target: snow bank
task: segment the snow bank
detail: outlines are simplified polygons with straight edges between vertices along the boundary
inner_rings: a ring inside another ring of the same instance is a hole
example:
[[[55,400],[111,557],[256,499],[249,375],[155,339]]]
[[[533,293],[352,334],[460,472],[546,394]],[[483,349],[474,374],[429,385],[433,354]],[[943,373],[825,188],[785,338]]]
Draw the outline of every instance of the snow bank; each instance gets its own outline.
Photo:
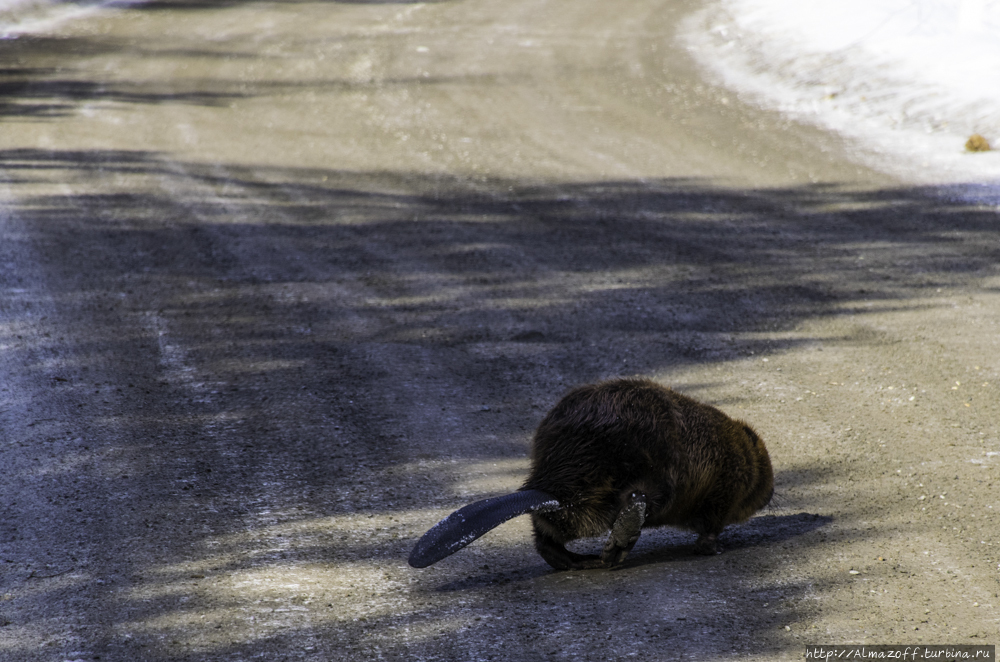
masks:
[[[724,84],[760,104],[839,132],[852,140],[858,160],[916,183],[953,185],[965,196],[1000,204],[1000,0],[722,0],[694,16],[684,29],[684,38],[697,60]],[[972,153],[965,150],[965,143],[974,132],[984,136],[999,151]]]

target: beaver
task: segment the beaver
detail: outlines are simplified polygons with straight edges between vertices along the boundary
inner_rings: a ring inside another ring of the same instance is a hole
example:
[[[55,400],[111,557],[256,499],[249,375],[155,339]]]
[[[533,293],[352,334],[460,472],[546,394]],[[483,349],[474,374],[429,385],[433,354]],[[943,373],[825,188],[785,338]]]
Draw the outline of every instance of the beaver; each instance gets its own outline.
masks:
[[[518,515],[531,513],[536,549],[545,561],[556,570],[610,568],[622,563],[638,539],[642,528],[669,525],[699,533],[694,552],[702,554],[719,553],[717,537],[728,524],[742,522],[769,503],[773,493],[773,473],[768,452],[758,434],[747,424],[646,378],[621,378],[575,388],[562,398],[542,420],[533,438],[530,475],[518,492],[469,504],[438,523],[417,542],[409,558],[410,566],[424,568],[455,552],[498,525]],[[578,538],[600,535],[611,530],[601,555],[581,555],[565,549],[565,543]]]

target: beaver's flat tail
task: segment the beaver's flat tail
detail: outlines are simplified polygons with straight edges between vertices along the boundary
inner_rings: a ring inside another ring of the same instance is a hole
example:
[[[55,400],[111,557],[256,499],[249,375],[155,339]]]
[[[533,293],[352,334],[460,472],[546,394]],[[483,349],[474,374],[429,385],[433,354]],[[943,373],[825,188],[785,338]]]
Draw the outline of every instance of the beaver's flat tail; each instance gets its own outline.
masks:
[[[540,490],[523,490],[510,494],[474,502],[456,511],[427,531],[414,547],[409,557],[409,565],[418,568],[424,568],[458,551],[489,531],[512,518],[531,512],[545,512],[559,509],[561,505],[557,499]]]

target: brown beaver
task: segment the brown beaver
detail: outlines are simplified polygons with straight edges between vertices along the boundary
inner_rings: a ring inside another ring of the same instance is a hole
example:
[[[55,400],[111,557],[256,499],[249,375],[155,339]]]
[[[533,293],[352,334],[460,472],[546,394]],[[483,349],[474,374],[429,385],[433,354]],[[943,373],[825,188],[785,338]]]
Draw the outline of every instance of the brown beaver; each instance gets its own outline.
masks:
[[[716,408],[698,402],[647,379],[629,378],[578,387],[566,395],[542,420],[533,439],[531,473],[519,492],[477,502],[458,510],[429,530],[415,546],[408,560],[413,567],[425,567],[453,553],[510,518],[531,512],[536,546],[543,559],[557,570],[612,567],[622,562],[637,541],[642,527],[668,525],[693,530],[699,534],[694,551],[705,554],[718,553],[717,538],[726,525],[744,521],[769,502],[773,493],[773,474],[768,452],[758,435],[745,423],[731,419]],[[610,529],[611,533],[601,555],[580,555],[567,550],[564,544],[577,538],[600,535]]]

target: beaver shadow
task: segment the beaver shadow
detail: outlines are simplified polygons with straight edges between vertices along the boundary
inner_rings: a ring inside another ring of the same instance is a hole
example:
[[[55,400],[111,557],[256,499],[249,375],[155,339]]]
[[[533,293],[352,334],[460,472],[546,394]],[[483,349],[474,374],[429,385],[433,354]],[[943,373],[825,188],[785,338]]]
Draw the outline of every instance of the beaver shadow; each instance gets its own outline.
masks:
[[[785,541],[805,534],[831,523],[834,519],[830,516],[802,512],[789,515],[767,515],[755,517],[741,524],[729,525],[719,537],[719,545],[723,554],[742,549],[756,547],[764,547]],[[668,532],[669,542],[662,545],[651,546],[638,554],[633,553],[620,567],[624,569],[659,563],[675,562],[695,557],[693,551],[696,535],[681,533],[674,530],[663,529]],[[681,535],[685,536],[684,544],[677,544],[677,538]],[[647,537],[647,531],[643,531],[643,537]]]
[[[741,524],[728,527],[719,538],[723,549],[738,549],[780,542],[799,536],[830,524],[834,520],[831,516],[802,512],[790,515],[766,515],[755,517]]]
[[[827,525],[833,521],[833,517],[803,512],[790,515],[767,515],[755,517],[744,523],[727,527],[719,538],[723,553],[754,547],[764,547],[797,537]],[[648,547],[637,554],[630,555],[623,564],[611,570],[613,572],[650,565],[695,560],[699,558],[693,551],[696,534],[665,528],[643,530],[640,546],[645,538]],[[541,563],[513,571],[501,571],[485,572],[452,581],[435,588],[439,592],[452,592],[533,580],[540,577],[558,572],[546,564]],[[603,541],[595,538],[578,541],[582,546],[590,543],[598,552]],[[566,571],[588,573],[609,571],[604,569]]]
[[[519,582],[530,581],[557,572],[544,562],[534,564],[524,568],[512,571],[503,571],[487,572],[454,580],[435,588],[435,592],[449,592],[462,591],[489,586],[496,586]],[[536,554],[534,558],[538,558]]]

